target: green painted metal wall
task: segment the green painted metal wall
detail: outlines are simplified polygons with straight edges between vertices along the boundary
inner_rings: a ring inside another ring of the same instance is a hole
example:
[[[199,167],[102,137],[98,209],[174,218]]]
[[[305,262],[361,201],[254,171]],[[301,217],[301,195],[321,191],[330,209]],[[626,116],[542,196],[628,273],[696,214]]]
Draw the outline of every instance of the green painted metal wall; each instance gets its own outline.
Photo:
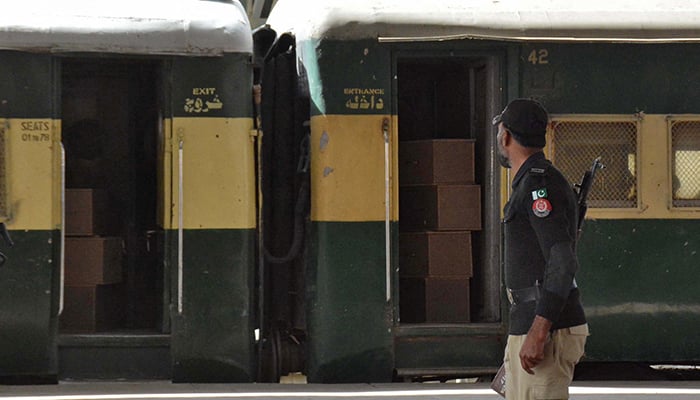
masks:
[[[391,114],[391,54],[372,40],[352,41],[325,40],[299,43],[298,52],[304,61],[305,71],[308,78],[312,104],[311,115],[344,115]],[[368,103],[368,108],[350,108],[349,103],[355,102],[355,96],[364,96]],[[383,106],[378,108],[377,101],[382,98]],[[354,89],[373,90],[360,92]],[[369,103],[374,95],[374,103]]]
[[[0,269],[0,321],[4,321],[0,326],[0,380],[4,377],[21,380],[23,376],[33,379],[55,379],[57,372],[57,329],[58,293],[54,289],[58,287],[58,247],[53,245],[60,242],[57,232],[46,231],[11,231],[10,233],[15,244],[11,249],[4,244],[0,246],[9,259]]]
[[[184,234],[183,313],[178,315],[176,294],[171,297],[172,330],[171,357],[173,361],[173,382],[248,382],[255,379],[256,369],[253,332],[255,319],[252,310],[252,294],[254,290],[254,278],[255,230],[186,230]],[[177,231],[167,231],[166,240],[173,251],[168,260],[172,273],[176,276],[177,264]]]
[[[56,117],[59,109],[55,103],[53,86],[54,82],[54,68],[53,59],[50,55],[25,53],[13,51],[0,51],[0,57],[3,61],[0,65],[0,93],[2,97],[0,104],[0,118],[51,118]]]
[[[520,45],[518,64],[521,70],[518,85],[521,96],[533,96],[541,99],[551,113],[577,113],[630,114],[642,111],[646,113],[665,114],[698,113],[700,109],[700,69],[696,68],[700,60],[700,46],[692,44],[562,44],[542,43]]]
[[[307,271],[307,322],[309,331],[308,372],[309,382],[350,382],[391,381],[394,366],[391,329],[393,320],[391,304],[386,302],[385,291],[384,224],[379,222],[342,223],[338,222],[316,222],[312,226],[309,267]]]
[[[700,352],[700,338],[694,333],[700,325],[700,299],[698,269],[700,258],[700,225],[697,220],[592,220],[587,222],[579,247],[581,269],[579,277],[584,305],[587,311],[592,334],[587,349],[587,359],[601,361],[674,361],[695,360]]]
[[[167,115],[175,117],[201,117],[252,118],[253,113],[252,90],[252,54],[228,54],[220,57],[180,57],[173,60],[169,71],[166,72],[167,84],[171,89],[169,94],[170,108],[166,110]],[[208,109],[204,103],[200,109],[192,102],[188,108],[187,99],[210,101],[217,99],[222,103],[221,109]]]

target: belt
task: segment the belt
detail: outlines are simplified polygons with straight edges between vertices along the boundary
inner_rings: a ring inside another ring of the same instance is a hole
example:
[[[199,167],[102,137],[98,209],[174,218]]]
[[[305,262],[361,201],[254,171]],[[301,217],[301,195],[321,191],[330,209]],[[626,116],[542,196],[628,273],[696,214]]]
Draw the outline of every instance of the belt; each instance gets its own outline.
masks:
[[[539,286],[534,286],[520,289],[513,289],[507,288],[506,293],[509,301],[511,305],[515,305],[530,302],[535,301],[539,299]]]
[[[540,291],[541,286],[539,281],[537,281],[535,286],[528,287],[520,289],[514,289],[506,288],[507,297],[511,305],[521,304],[538,300],[540,296]],[[572,290],[577,288],[577,284],[574,278],[571,288]]]

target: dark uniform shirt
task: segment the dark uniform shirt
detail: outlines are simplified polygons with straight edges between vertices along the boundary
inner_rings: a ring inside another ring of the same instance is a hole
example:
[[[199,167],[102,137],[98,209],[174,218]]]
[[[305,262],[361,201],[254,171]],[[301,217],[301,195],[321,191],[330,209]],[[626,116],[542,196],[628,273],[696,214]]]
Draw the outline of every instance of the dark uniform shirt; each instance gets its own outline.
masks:
[[[504,210],[505,260],[505,282],[508,289],[519,290],[539,286],[537,299],[511,305],[509,335],[527,334],[536,314],[553,322],[553,330],[579,325],[586,322],[574,276],[578,268],[576,248],[578,210],[576,194],[564,176],[547,160],[541,151],[529,157],[521,167],[513,180],[511,196]]]

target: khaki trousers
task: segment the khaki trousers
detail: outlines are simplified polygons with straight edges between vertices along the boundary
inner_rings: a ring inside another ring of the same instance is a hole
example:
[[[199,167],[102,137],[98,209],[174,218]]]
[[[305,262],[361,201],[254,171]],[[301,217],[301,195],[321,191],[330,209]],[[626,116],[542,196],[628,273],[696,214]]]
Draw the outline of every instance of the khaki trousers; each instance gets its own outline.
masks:
[[[506,400],[560,400],[569,398],[568,388],[573,378],[574,368],[584,353],[584,349],[587,337],[589,333],[588,324],[556,330],[552,332],[544,350],[545,358],[534,370],[534,375],[529,374],[521,367],[519,353],[526,335],[512,335],[508,336],[504,359],[506,370]]]

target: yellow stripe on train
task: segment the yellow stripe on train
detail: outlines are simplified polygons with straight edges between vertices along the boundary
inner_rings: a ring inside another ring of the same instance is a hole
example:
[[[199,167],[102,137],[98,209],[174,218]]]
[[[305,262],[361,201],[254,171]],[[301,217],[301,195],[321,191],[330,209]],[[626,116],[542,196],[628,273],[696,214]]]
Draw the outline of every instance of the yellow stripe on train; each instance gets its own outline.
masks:
[[[389,116],[375,115],[350,116],[346,115],[324,115],[311,118],[311,162],[312,198],[311,219],[315,221],[341,221],[348,222],[371,221],[383,221],[385,217],[385,142],[383,132],[384,121]],[[398,192],[395,178],[398,170],[398,147],[396,127],[396,121],[393,117],[389,125],[390,143],[389,165],[390,165],[391,220],[396,221],[398,217]]]
[[[2,137],[0,141],[0,176],[0,217],[11,230],[45,230],[54,229],[60,222],[60,202],[56,202],[60,195],[60,169],[56,169],[53,165],[60,165],[60,144],[60,121],[47,118],[25,119],[21,117],[11,119],[0,119]]]
[[[176,118],[165,121],[164,128],[166,135],[159,161],[162,172],[159,178],[159,221],[165,229],[177,229],[179,222],[179,190],[180,162],[179,155],[182,154],[183,224],[184,229],[250,229],[256,227],[255,193],[254,143],[250,135],[253,124],[252,118]],[[182,153],[180,153],[180,143],[182,143]]]

